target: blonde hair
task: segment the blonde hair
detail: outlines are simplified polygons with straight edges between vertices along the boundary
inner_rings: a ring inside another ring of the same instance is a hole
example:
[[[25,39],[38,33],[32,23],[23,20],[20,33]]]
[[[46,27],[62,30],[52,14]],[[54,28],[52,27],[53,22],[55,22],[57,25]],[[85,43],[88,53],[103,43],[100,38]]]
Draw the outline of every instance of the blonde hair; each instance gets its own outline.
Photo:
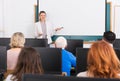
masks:
[[[17,32],[13,34],[10,41],[10,46],[11,48],[15,48],[24,47],[25,39],[23,33],[19,32]]]
[[[115,51],[114,50],[107,42],[103,41],[98,41],[94,43],[93,43],[88,53],[88,57],[87,61],[88,65],[88,75],[89,77],[104,78],[120,78],[118,75],[120,72],[120,62],[117,56],[116,55]]]
[[[65,48],[67,45],[67,41],[64,37],[60,36],[62,37],[58,37],[55,42],[55,46],[58,48]]]

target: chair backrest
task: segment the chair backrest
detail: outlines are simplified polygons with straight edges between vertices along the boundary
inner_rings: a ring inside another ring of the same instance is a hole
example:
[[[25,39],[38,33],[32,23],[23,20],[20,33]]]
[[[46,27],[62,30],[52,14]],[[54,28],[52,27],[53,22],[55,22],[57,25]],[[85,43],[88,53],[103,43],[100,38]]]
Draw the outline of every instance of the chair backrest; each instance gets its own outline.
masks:
[[[22,81],[120,81],[120,79],[112,79],[98,78],[84,78],[80,77],[82,78],[78,77],[72,77],[58,76],[47,75],[43,75],[29,74],[24,74],[22,77]]]
[[[34,47],[39,53],[41,58],[43,68],[45,73],[48,74],[61,74],[62,73],[61,68],[62,63],[61,59],[62,59],[61,49],[59,48],[48,48]]]
[[[71,52],[76,56],[76,48],[81,47],[79,48],[83,48],[83,40],[79,39],[67,39],[67,44],[68,44],[66,48],[66,50],[70,51]]]
[[[30,38],[26,38],[25,46],[38,47],[47,47],[48,45],[48,40],[46,39],[36,39]]]
[[[86,71],[87,69],[87,57],[89,49],[90,48],[77,48],[76,51],[76,55],[77,63],[76,70],[76,74],[80,72]],[[115,51],[117,56],[119,59],[120,61],[120,49],[116,48],[114,48]]]
[[[116,39],[113,43],[113,47],[116,48],[120,48],[120,39]]]
[[[0,46],[0,73],[2,73],[6,72],[7,68],[7,51],[5,46]]]

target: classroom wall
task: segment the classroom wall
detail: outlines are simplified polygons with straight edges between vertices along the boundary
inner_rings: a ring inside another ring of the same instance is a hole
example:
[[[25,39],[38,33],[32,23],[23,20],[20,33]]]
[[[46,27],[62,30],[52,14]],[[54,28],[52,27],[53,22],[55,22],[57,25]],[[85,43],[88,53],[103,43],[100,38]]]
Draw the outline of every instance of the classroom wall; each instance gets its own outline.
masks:
[[[17,31],[23,32],[25,35],[25,37],[29,38],[33,38],[34,36],[34,27],[33,29],[34,25],[34,5],[36,4],[37,0],[11,0],[13,1],[7,0],[0,0],[0,37],[11,37],[12,34]],[[116,5],[119,6],[120,6],[120,0],[107,0],[107,2],[112,2],[112,6],[111,11],[112,9],[111,20],[111,30],[115,32],[117,34],[117,38],[120,38],[120,29],[119,25],[120,27],[119,23],[116,23],[115,20],[115,9],[114,9]],[[116,21],[119,22],[120,18]],[[118,13],[117,15],[119,15]]]
[[[0,11],[0,13],[5,13],[1,15],[4,17],[3,22],[4,22],[3,25],[3,31],[4,31],[2,36],[0,37],[11,37],[11,35],[15,32],[20,32],[24,33],[25,37],[30,38],[32,38],[34,34],[34,28],[33,30],[34,24],[34,5],[36,4],[36,0],[11,0],[13,1],[9,0],[0,0],[3,2],[0,2],[0,4],[3,4],[1,8],[5,11]]]
[[[3,4],[3,0],[0,0],[0,38],[3,34],[3,7],[2,9],[3,6],[2,2]]]
[[[120,0],[108,0],[106,1],[111,3],[111,30],[116,33],[118,39],[119,37],[120,39],[120,14],[118,13],[120,13]],[[115,11],[115,7],[117,6],[119,6],[118,9],[117,7]]]

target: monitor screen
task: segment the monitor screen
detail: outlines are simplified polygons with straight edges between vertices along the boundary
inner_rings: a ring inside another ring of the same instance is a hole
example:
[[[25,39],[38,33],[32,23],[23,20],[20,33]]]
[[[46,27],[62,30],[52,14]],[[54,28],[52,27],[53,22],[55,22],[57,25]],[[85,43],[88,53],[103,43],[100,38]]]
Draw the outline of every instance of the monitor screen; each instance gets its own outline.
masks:
[[[7,54],[6,47],[4,46],[0,46],[0,73],[2,73],[6,72],[7,68]]]
[[[22,77],[22,81],[119,81],[119,79],[110,79],[96,78],[89,78],[85,77],[87,78],[78,77],[74,77],[70,76],[72,77],[60,76],[46,75],[39,75],[33,74],[35,75],[31,74],[24,74]]]
[[[90,48],[77,48],[76,51],[76,56],[77,62],[76,71],[77,69],[76,73],[82,72],[87,70],[87,57],[89,49]],[[120,61],[120,49],[116,48],[114,48],[115,51],[117,56],[119,59]]]
[[[114,48],[116,54],[120,61],[120,48]]]
[[[116,39],[113,43],[113,47],[116,48],[120,48],[120,39]]]
[[[10,40],[10,38],[0,38],[0,46],[9,46]]]
[[[46,48],[34,47],[39,53],[40,54],[43,67],[45,73],[48,74],[61,74],[61,63],[62,61],[61,60],[62,56],[61,58],[62,53],[61,55],[61,49],[59,48]]]
[[[76,56],[76,48],[79,48],[77,47],[81,48],[80,47],[83,48],[83,40],[77,39],[67,39],[67,45],[66,50],[70,51],[71,52]]]
[[[48,40],[46,39],[37,39],[29,38],[25,38],[26,42],[25,40],[25,46],[28,47],[28,46],[35,47],[47,47],[48,45]],[[10,42],[10,38],[0,38],[0,46],[6,46],[7,48],[5,49],[10,49],[10,45],[9,47]]]
[[[77,48],[76,50],[76,54],[77,64],[76,69],[76,73],[82,72],[87,70],[87,55],[89,48]]]
[[[48,45],[48,40],[46,39],[36,39],[30,38],[26,38],[25,46],[38,47],[47,47]]]
[[[10,45],[9,47],[10,42],[10,38],[0,38],[0,46],[6,46],[7,51],[9,48],[10,50]]]

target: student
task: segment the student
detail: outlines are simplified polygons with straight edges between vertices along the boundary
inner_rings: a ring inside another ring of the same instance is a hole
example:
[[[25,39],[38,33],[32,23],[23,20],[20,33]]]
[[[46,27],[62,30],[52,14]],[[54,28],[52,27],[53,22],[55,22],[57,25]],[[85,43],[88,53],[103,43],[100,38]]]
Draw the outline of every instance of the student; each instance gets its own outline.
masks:
[[[117,56],[116,55],[116,54],[114,50],[109,44],[110,43],[108,43],[104,41],[98,41],[94,43],[93,43],[88,53],[87,60],[88,70],[84,72],[80,72],[77,76],[78,77],[88,77],[103,78],[120,78],[120,62]]]
[[[63,37],[58,37],[55,42],[55,47],[58,48],[62,48],[62,72],[65,73],[66,72],[68,77],[69,76],[70,76],[71,67],[73,66],[76,67],[76,57],[70,52],[66,50],[65,49],[67,45],[67,40]]]
[[[17,32],[13,34],[10,40],[10,47],[12,47],[8,50],[7,51],[7,70],[14,70],[15,67],[17,62],[18,57],[22,47],[24,47],[25,41],[25,39],[23,33],[19,32]]]
[[[19,55],[18,59],[17,64],[13,72],[14,73],[12,73],[9,75],[8,76],[6,79],[6,81],[21,81],[22,74],[28,73],[35,74],[42,74],[43,72],[41,61],[40,56],[37,51],[33,48],[29,47],[26,47],[22,48],[22,49]]]
[[[17,62],[18,57],[22,47],[24,47],[25,41],[25,39],[23,33],[19,32],[17,32],[13,34],[10,40],[10,47],[12,47],[8,50],[7,51],[7,69],[10,70],[14,70],[15,67]]]
[[[10,48],[11,49],[7,50],[7,71],[4,75],[5,77],[13,71],[16,65],[18,58],[20,52],[22,47],[24,47],[25,41],[25,39],[23,33],[19,32],[15,32],[12,36],[10,40]]]
[[[115,41],[116,37],[115,33],[111,31],[108,31],[104,32],[102,40],[103,40],[107,42],[112,46],[113,46],[113,42]]]
[[[35,37],[38,38],[47,38],[48,40],[48,44],[51,44],[52,42],[51,36],[53,36],[54,32],[55,32],[62,29],[62,27],[56,28],[54,29],[52,24],[48,21],[46,19],[46,12],[44,11],[40,11],[39,16],[39,21],[35,23]]]

